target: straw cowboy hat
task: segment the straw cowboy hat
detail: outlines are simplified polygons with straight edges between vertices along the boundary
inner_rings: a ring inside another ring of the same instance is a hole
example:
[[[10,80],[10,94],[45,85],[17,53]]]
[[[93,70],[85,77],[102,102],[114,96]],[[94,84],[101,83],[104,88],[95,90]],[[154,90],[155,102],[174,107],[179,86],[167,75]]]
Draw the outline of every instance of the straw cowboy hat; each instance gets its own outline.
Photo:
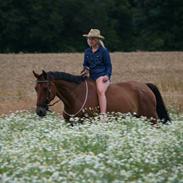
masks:
[[[91,29],[88,34],[84,34],[83,36],[89,38],[94,37],[95,38],[104,39],[104,37],[100,34],[100,30],[96,29]]]

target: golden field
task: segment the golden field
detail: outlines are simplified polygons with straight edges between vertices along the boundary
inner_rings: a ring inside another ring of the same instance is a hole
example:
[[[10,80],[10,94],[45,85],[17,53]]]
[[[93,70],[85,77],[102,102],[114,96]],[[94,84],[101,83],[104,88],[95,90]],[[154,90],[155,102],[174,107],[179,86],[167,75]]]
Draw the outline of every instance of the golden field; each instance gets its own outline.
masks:
[[[34,90],[35,83],[35,79],[32,73],[32,69],[39,73],[40,73],[43,68],[46,71],[62,71],[78,75],[82,68],[83,54],[77,53],[72,54],[70,53],[63,53],[59,54],[0,54],[0,114],[12,112],[19,110],[34,110],[36,102],[36,94]],[[128,53],[116,52],[111,54],[111,56],[113,67],[112,83],[123,81],[134,80],[145,82],[152,82],[158,86],[168,107],[179,111],[183,112],[183,52],[136,52]],[[62,112],[63,107],[62,102],[51,108],[55,111]]]

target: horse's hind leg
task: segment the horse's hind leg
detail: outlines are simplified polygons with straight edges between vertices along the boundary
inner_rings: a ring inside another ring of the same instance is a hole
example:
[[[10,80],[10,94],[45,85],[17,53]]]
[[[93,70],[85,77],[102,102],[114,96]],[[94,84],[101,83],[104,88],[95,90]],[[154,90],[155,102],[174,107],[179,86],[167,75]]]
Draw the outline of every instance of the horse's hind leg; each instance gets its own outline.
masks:
[[[150,117],[150,121],[152,125],[156,127],[158,123],[157,118],[158,120],[158,116],[157,115],[153,117]]]
[[[158,123],[158,115],[155,113],[152,114],[148,113],[150,114],[145,114],[138,116],[140,115],[135,116],[138,117],[142,116],[146,117],[147,120],[154,126],[155,124],[155,127]]]
[[[147,110],[145,111],[144,112],[145,115],[152,125],[157,125],[158,121],[158,115],[156,111],[157,110],[151,110],[154,108],[149,108],[149,110],[145,109]]]
[[[152,125],[157,125],[158,115],[156,111],[156,102],[152,101],[151,101],[147,99],[146,102],[144,99],[143,102],[142,101],[141,106],[139,112],[140,116],[144,116],[150,121]]]
[[[150,89],[146,86],[146,87],[142,89],[144,90],[140,90],[138,94],[139,94],[139,107],[138,114],[142,115],[140,116],[145,116],[151,123],[152,125],[156,125],[157,123],[158,115],[156,109],[156,99],[154,95]]]

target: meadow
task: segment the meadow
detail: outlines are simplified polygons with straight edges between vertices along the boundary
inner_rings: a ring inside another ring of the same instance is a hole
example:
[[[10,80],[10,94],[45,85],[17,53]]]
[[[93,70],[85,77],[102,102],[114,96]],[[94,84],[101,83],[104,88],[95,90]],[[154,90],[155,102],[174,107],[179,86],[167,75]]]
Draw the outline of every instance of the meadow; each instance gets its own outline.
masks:
[[[72,127],[68,124],[56,114],[51,113],[46,117],[41,119],[31,112],[23,111],[0,117],[0,183],[10,183],[14,182],[21,183],[27,183],[31,182],[38,183],[50,183],[54,182],[63,183],[121,183],[125,182],[129,183],[183,183],[183,115],[179,115],[171,114],[171,118],[174,119],[169,125],[159,125],[159,128],[152,127],[144,118],[138,119],[128,115],[116,114],[110,115],[107,123],[101,123],[97,116],[94,118],[84,119],[84,124],[77,124],[77,118],[72,119],[76,124]]]

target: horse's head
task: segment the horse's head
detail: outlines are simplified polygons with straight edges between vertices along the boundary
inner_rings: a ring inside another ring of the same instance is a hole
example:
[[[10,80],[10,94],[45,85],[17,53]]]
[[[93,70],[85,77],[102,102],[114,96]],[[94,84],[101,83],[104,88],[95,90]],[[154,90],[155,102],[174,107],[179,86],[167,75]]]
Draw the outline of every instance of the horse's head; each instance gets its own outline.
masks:
[[[33,70],[33,73],[37,80],[36,83],[35,89],[37,93],[37,104],[36,113],[41,117],[45,116],[48,110],[48,106],[51,101],[55,98],[56,94],[56,89],[55,85],[51,79],[52,78],[49,78],[48,74],[43,70],[41,74],[40,75],[36,73]]]

